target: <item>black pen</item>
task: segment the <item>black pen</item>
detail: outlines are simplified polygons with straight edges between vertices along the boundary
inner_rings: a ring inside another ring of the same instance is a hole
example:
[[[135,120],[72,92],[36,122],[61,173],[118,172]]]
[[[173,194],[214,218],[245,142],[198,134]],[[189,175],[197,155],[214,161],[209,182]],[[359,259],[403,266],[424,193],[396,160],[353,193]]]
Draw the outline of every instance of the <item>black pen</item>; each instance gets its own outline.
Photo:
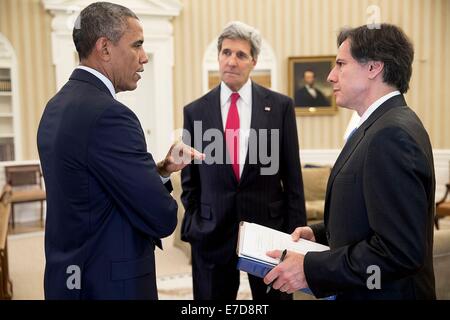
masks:
[[[287,249],[284,249],[280,258],[279,263],[280,263],[284,260],[287,253]],[[274,282],[275,282],[276,278],[268,285],[268,286],[266,290],[266,293],[267,295],[270,291]]]

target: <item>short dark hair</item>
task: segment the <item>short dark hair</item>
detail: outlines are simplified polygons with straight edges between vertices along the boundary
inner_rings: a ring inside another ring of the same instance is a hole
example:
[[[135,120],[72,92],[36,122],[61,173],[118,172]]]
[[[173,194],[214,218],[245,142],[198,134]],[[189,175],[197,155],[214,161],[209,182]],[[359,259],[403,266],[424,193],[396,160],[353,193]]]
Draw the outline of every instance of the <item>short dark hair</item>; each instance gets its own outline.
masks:
[[[72,34],[74,43],[79,56],[80,60],[88,57],[94,47],[97,40],[101,37],[106,37],[114,43],[119,41],[128,25],[127,18],[133,18],[138,19],[138,17],[129,9],[123,6],[107,2],[97,2],[88,6],[81,11],[76,21]]]
[[[371,29],[366,25],[350,29],[343,29],[338,36],[337,42],[339,47],[346,39],[350,39],[350,50],[352,57],[360,63],[365,63],[369,61],[379,61],[384,63],[383,78],[384,82],[395,87],[402,93],[406,93],[409,88],[409,83],[412,72],[412,64],[414,57],[414,51],[412,43],[402,30],[398,26],[382,23],[380,27]]]

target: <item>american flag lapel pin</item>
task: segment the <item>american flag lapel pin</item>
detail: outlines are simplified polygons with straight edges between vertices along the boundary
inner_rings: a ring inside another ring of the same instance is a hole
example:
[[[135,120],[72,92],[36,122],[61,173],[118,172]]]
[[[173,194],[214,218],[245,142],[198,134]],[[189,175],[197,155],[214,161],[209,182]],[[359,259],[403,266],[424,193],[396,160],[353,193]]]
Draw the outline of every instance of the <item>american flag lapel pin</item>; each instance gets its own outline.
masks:
[[[271,111],[271,107],[269,106],[267,106],[263,109],[267,112],[270,112]]]

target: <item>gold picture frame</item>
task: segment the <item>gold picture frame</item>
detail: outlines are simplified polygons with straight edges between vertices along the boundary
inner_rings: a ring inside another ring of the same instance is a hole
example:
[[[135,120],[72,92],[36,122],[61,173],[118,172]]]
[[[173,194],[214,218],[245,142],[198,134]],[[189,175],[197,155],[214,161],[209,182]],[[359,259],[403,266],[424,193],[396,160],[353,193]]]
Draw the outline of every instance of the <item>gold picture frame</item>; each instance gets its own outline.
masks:
[[[333,93],[332,85],[327,82],[328,75],[335,65],[335,56],[308,56],[304,57],[288,57],[288,88],[289,96],[294,100],[296,115],[303,116],[328,115],[332,115],[336,114],[338,110]]]

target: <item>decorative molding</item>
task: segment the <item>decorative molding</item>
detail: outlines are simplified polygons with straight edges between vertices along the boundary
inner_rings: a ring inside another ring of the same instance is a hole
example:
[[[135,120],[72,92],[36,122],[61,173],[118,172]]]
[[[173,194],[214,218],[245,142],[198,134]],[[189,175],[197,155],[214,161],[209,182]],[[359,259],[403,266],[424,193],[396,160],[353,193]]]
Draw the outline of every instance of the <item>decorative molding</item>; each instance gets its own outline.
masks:
[[[337,149],[300,149],[300,159],[302,165],[308,164],[329,165],[333,165],[337,158],[341,150]]]
[[[163,1],[153,0],[136,0],[126,2],[126,6],[136,13],[140,20],[146,20],[147,24],[145,30],[145,34],[160,34],[173,35],[173,28],[170,20],[174,17],[179,15],[183,6],[176,0],[167,0]],[[42,0],[44,8],[50,12],[53,17],[52,24],[52,32],[58,34],[71,35],[75,21],[78,16],[80,11],[87,6],[96,1],[84,0]],[[116,0],[111,2],[123,5],[124,1]]]
[[[12,106],[11,111],[13,114],[12,127],[14,138],[13,136],[14,144],[14,159],[18,160],[22,160],[22,142],[21,119],[21,108],[19,90],[19,72],[18,68],[17,59],[14,48],[6,37],[0,32],[0,67],[6,68],[10,68],[10,75],[12,99]]]
[[[12,59],[13,55],[13,53],[11,50],[11,49],[10,45],[7,44],[7,40],[5,36],[0,33],[0,59]]]
[[[177,16],[181,13],[182,5],[178,0],[126,0],[125,5],[139,16],[142,15],[152,16],[171,17]],[[45,9],[53,13],[58,11],[67,13],[67,15],[71,15],[75,12],[78,12],[95,1],[87,0],[42,0]],[[124,1],[122,0],[109,0],[109,2],[124,5]]]

